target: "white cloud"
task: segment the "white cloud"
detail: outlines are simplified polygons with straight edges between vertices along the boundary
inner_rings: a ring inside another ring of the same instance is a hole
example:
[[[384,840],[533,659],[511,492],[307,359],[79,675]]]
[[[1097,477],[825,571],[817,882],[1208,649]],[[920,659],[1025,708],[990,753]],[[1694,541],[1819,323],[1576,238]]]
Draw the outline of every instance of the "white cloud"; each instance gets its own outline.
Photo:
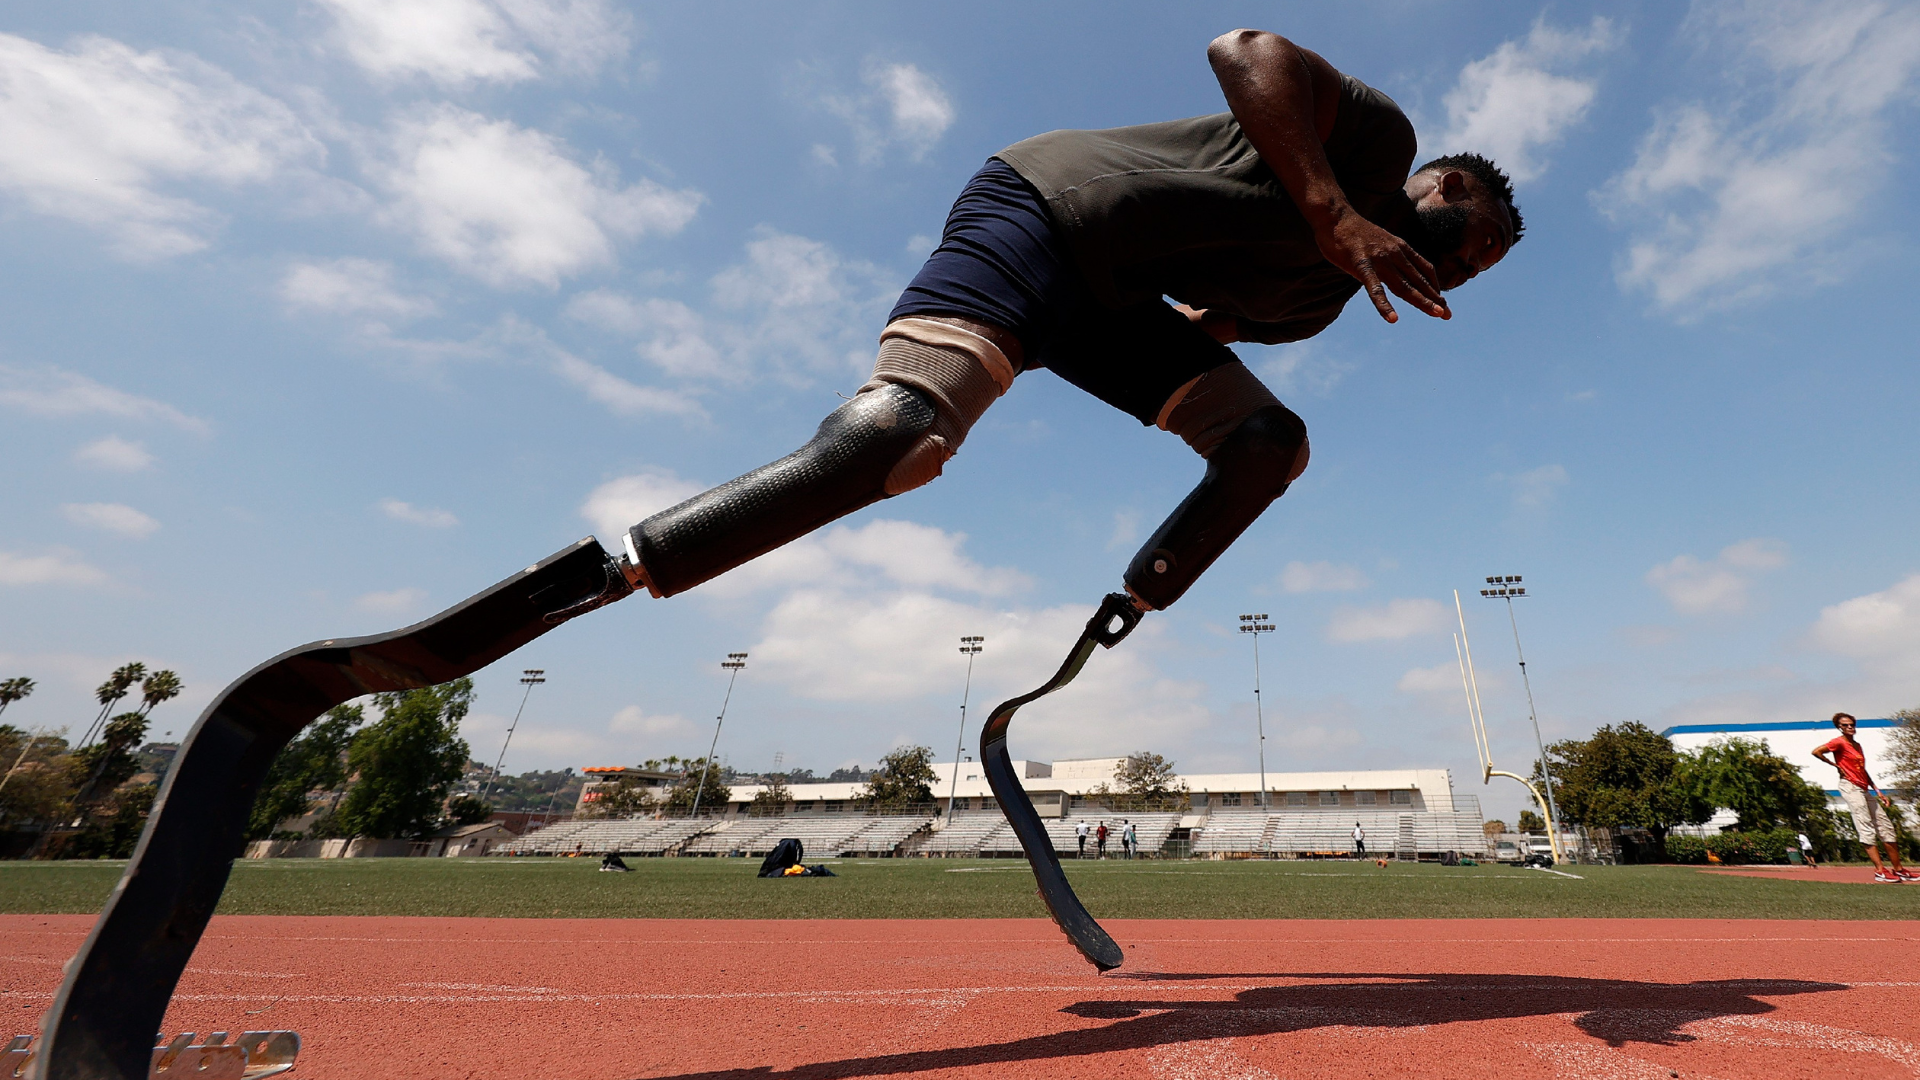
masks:
[[[1430,667],[1409,669],[1397,682],[1397,689],[1404,693],[1420,696],[1434,696],[1451,695],[1462,700],[1464,709],[1464,692],[1458,661],[1440,663]],[[1483,677],[1478,680],[1485,684],[1488,680]]]
[[[457,346],[459,352],[514,357],[547,366],[557,376],[619,416],[677,415],[694,417],[706,415],[695,399],[677,391],[638,385],[558,346],[541,328],[508,315],[477,340]]]
[[[1132,545],[1139,539],[1142,515],[1138,509],[1127,508],[1115,512],[1113,522],[1113,530],[1105,547],[1109,551]]]
[[[377,504],[387,517],[395,520],[431,528],[444,528],[459,525],[458,518],[452,513],[443,509],[421,507],[393,498],[384,498]]]
[[[1786,546],[1781,541],[1757,538],[1741,541],[1727,547],[1710,561],[1683,554],[1648,571],[1646,580],[1663,594],[1676,611],[1683,614],[1735,613],[1746,609],[1753,577],[1757,573],[1781,568],[1787,563]]]
[[[766,376],[801,386],[818,374],[845,381],[871,369],[879,323],[898,292],[897,282],[872,263],[844,258],[828,244],[762,227],[746,245],[744,260],[723,269],[709,281],[710,310],[704,312],[675,299],[636,299],[604,288],[579,295],[568,304],[567,315],[617,334],[638,338],[637,355],[673,379],[741,384]]]
[[[620,477],[601,484],[590,493],[580,509],[581,516],[591,523],[598,537],[618,539],[631,527],[652,514],[675,505],[706,489],[703,485],[681,478],[666,470],[649,470],[642,473]]]
[[[1787,280],[1831,280],[1836,252],[1861,238],[1850,228],[1885,186],[1893,159],[1886,153],[1894,111],[1910,107],[1920,60],[1920,10],[1911,5],[1779,3],[1725,4],[1697,10],[1691,27],[1706,53],[1701,69],[1727,72],[1729,87],[1718,100],[1663,106],[1631,165],[1595,194],[1600,207],[1634,234],[1617,272],[1622,286],[1650,294],[1658,308],[1689,313],[1748,302],[1771,293]]]
[[[1524,510],[1545,508],[1553,502],[1561,489],[1569,483],[1569,476],[1565,468],[1558,464],[1549,464],[1517,474],[1496,474],[1494,479],[1505,483],[1510,487],[1515,508]]]
[[[70,503],[61,505],[62,514],[70,521],[79,525],[134,539],[143,539],[159,529],[160,523],[148,515],[126,505],[113,503]]]
[[[1366,588],[1370,583],[1362,571],[1351,565],[1320,561],[1310,563],[1291,561],[1282,569],[1280,581],[1285,591],[1291,593],[1356,590]]]
[[[789,593],[764,620],[762,639],[752,645],[750,675],[784,684],[794,695],[828,701],[884,703],[909,701],[926,695],[930,687],[954,686],[964,673],[955,651],[957,636],[977,632],[987,639],[973,671],[973,694],[982,704],[1027,691],[1045,681],[1082,630],[1092,608],[1072,605],[1036,610],[1006,610],[910,591],[806,588]],[[1080,757],[1119,754],[1184,738],[1209,722],[1204,684],[1166,678],[1147,662],[1165,624],[1143,624],[1122,649],[1098,650],[1074,684],[1022,710],[1016,729],[1017,754],[1024,757]]]
[[[922,160],[957,117],[953,103],[933,78],[913,64],[870,63],[862,76],[868,91],[858,94],[824,94],[820,100],[826,109],[850,125],[860,162],[869,165],[878,163],[890,147],[902,147],[912,161]],[[832,147],[815,146],[813,156],[817,162],[830,166],[836,164]]]
[[[839,525],[790,543],[701,587],[706,595],[726,598],[741,597],[765,590],[791,588],[795,581],[856,591],[883,588],[933,589],[989,596],[1008,595],[1030,587],[1031,579],[1014,569],[983,567],[961,553],[967,536],[905,521],[880,519],[857,526]]]
[[[1903,579],[1888,589],[1847,600],[1824,608],[1812,630],[1812,639],[1821,648],[1852,657],[1875,660],[1894,659],[1911,665],[1913,656],[1920,655],[1920,573]]]
[[[1533,180],[1547,171],[1543,151],[1560,142],[1567,130],[1583,118],[1596,95],[1597,79],[1555,73],[1568,66],[1617,46],[1619,39],[1609,19],[1596,16],[1585,30],[1561,30],[1548,26],[1543,17],[1537,19],[1525,39],[1505,41],[1492,54],[1464,66],[1456,85],[1443,99],[1450,125],[1439,141],[1445,152],[1472,151],[1490,157],[1517,181]]]
[[[631,21],[625,13],[600,0],[318,0],[336,17],[335,39],[350,58],[367,72],[383,80],[420,76],[451,88],[482,82],[513,83],[540,77],[544,54],[561,71],[588,72],[627,53]]]
[[[105,572],[83,561],[71,552],[56,550],[48,555],[27,556],[0,550],[0,585],[70,584],[79,585],[99,584],[107,580]]]
[[[355,314],[408,318],[431,313],[435,307],[430,300],[402,294],[393,284],[393,267],[386,262],[351,257],[324,261],[294,263],[282,279],[280,290],[281,298],[292,307],[332,313]]]
[[[658,739],[684,739],[699,734],[699,728],[678,714],[653,714],[645,712],[641,707],[630,705],[619,710],[609,721],[608,730],[617,734],[646,736]]]
[[[425,590],[415,587],[403,587],[394,590],[370,592],[355,599],[354,604],[360,610],[380,614],[403,614],[416,610],[427,597]]]
[[[1438,601],[1422,598],[1400,598],[1380,607],[1339,609],[1332,615],[1327,628],[1327,636],[1330,641],[1349,643],[1382,640],[1397,640],[1417,635],[1444,632],[1450,624],[1450,609]]]
[[[1290,397],[1305,394],[1320,397],[1328,397],[1346,375],[1356,369],[1358,364],[1325,355],[1325,348],[1316,342],[1296,342],[1268,347],[1249,343],[1237,345],[1236,350],[1276,394]]]
[[[82,465],[107,471],[122,472],[139,472],[151,467],[155,459],[140,442],[121,439],[116,436],[107,436],[81,446],[75,451],[74,460]]]
[[[691,189],[671,190],[645,178],[623,189],[604,164],[590,170],[571,159],[559,141],[541,132],[446,105],[422,109],[396,125],[392,140],[393,161],[373,170],[396,199],[388,218],[419,236],[425,248],[461,270],[499,287],[535,283],[554,288],[565,277],[614,262],[614,239],[676,233],[692,219],[704,197]]]
[[[324,150],[284,104],[244,85],[225,72],[190,55],[171,51],[140,52],[105,37],[81,36],[69,51],[53,50],[25,38],[0,33],[0,185],[35,212],[97,228],[122,255],[135,258],[165,257],[203,249],[220,216],[203,204],[162,190],[180,180],[231,186],[267,180],[296,162],[321,160]]]
[[[105,415],[133,419],[156,419],[202,435],[210,432],[208,423],[163,402],[112,388],[80,374],[49,367],[36,371],[0,364],[0,403],[43,416]]]

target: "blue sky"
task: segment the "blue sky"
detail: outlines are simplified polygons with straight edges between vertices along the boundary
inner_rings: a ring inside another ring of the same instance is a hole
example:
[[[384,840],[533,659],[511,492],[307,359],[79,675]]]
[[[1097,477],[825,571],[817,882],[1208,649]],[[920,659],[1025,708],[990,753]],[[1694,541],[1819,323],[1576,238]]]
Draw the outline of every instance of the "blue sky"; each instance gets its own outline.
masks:
[[[428,614],[589,532],[608,542],[644,513],[787,452],[865,375],[881,320],[968,175],[998,148],[1045,129],[1147,122],[1222,109],[1203,51],[1213,35],[1242,24],[1284,32],[1401,102],[1430,154],[1479,148],[1515,172],[1529,233],[1503,265],[1453,295],[1454,320],[1386,323],[1359,307],[1314,341],[1241,353],[1310,424],[1313,467],[1193,591],[1019,723],[1015,750],[1036,759],[1162,751],[1193,772],[1252,768],[1252,663],[1236,615],[1265,611],[1280,628],[1263,642],[1269,770],[1450,765],[1459,791],[1479,791],[1453,657],[1451,589],[1465,592],[1497,760],[1523,768],[1531,742],[1503,609],[1472,591],[1489,572],[1526,576],[1521,623],[1547,737],[1581,736],[1599,724],[1799,719],[1920,705],[1920,557],[1916,557],[1912,204],[1895,181],[1914,160],[1920,12],[1909,5],[1572,4],[1184,5],[616,5],[599,0],[312,0],[273,11],[226,3],[16,5],[0,26],[0,492],[0,676],[32,675],[42,689],[6,715],[23,726],[83,726],[93,685],[128,658],[180,670],[189,690],[155,717],[177,735],[217,689],[263,657],[306,640],[386,629]],[[507,763],[515,771],[704,752],[729,650],[750,651],[720,751],[739,767],[837,767],[911,740],[951,752],[963,669],[956,638],[983,633],[975,709],[1040,682],[1145,535],[1199,477],[1184,446],[1036,371],[991,410],[940,481],[667,603],[637,598],[567,626],[480,675],[474,753],[492,759],[527,666],[547,669]],[[1515,792],[1488,788],[1489,812],[1516,813]]]

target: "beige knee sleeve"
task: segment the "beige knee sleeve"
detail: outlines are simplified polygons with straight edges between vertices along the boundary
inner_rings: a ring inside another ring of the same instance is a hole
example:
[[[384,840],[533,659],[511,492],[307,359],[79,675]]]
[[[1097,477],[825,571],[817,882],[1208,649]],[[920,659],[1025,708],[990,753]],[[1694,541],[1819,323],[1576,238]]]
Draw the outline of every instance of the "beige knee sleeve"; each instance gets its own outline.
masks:
[[[1157,417],[1157,426],[1179,436],[1203,458],[1209,458],[1222,441],[1251,413],[1266,406],[1285,407],[1241,362],[1235,361],[1214,369],[1182,386],[1168,400]],[[1303,472],[1310,456],[1308,446],[1304,441],[1286,480],[1290,483]]]
[[[1015,371],[1001,350],[987,339],[950,324],[916,318],[904,318],[889,324],[883,332],[874,372],[860,393],[897,382],[928,395],[936,406],[937,418],[929,430],[890,472],[883,488],[888,495],[896,495],[931,481],[955,453],[986,408],[1011,387]]]

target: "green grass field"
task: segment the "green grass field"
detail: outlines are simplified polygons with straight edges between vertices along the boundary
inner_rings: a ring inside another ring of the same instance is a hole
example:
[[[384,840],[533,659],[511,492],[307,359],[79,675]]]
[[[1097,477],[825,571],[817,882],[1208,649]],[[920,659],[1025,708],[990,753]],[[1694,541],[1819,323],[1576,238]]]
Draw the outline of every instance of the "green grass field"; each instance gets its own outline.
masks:
[[[244,860],[237,863],[219,911],[225,914],[675,918],[960,918],[1045,916],[1024,862],[1012,860],[831,860],[836,879],[759,880],[756,859],[632,859],[632,874],[599,874],[596,859],[470,859]],[[1102,918],[1193,918],[1642,917],[1920,919],[1920,886],[1882,886],[1784,881],[1706,874],[1682,867],[1572,867],[1581,880],[1513,868],[1328,862],[1069,862],[1068,875],[1092,912]],[[0,862],[0,913],[96,913],[125,864],[117,862]]]

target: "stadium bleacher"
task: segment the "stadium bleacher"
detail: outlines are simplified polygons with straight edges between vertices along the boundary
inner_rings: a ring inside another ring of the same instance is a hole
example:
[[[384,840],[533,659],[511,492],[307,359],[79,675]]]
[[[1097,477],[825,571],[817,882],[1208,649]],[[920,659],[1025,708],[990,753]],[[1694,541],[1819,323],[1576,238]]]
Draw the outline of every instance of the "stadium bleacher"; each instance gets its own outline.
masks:
[[[616,819],[562,822],[535,831],[495,848],[494,853],[504,855],[562,855],[577,852],[584,854],[663,855],[679,847],[689,839],[711,828],[712,822],[683,819]]]
[[[1352,829],[1357,821],[1366,834],[1369,855],[1410,859],[1451,850],[1470,856],[1483,856],[1487,849],[1479,813],[1441,811],[1412,813],[1372,810],[1269,812],[1257,810],[1216,810],[1196,833],[1192,849],[1195,855],[1269,855],[1300,857],[1349,855],[1353,850]]]

